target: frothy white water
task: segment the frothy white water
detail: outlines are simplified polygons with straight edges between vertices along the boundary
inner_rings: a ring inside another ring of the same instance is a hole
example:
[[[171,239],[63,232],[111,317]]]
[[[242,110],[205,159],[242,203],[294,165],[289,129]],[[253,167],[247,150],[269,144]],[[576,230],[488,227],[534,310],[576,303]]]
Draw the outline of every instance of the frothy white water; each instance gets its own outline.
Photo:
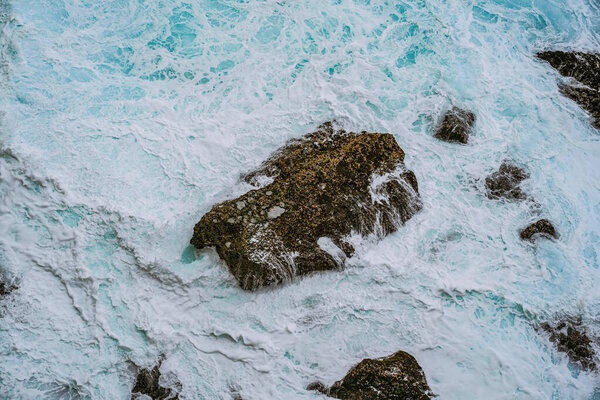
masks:
[[[319,398],[303,388],[315,379],[331,384],[362,358],[382,356],[402,349],[416,356],[439,399],[591,399],[599,376],[577,371],[534,325],[566,315],[581,315],[589,332],[600,337],[598,289],[600,282],[600,143],[583,110],[557,93],[557,72],[532,57],[541,48],[600,50],[600,10],[594,0],[417,1],[208,1],[200,2],[117,0],[103,2],[48,0],[37,2],[0,0],[2,151],[0,162],[0,268],[4,279],[14,280],[20,288],[0,303],[0,381],[4,398],[128,398],[135,376],[134,365],[150,366],[164,353],[163,376],[181,381],[181,398],[227,399],[236,391],[246,399]],[[406,166],[416,173],[425,208],[402,228],[378,243],[365,243],[345,271],[319,274],[282,286],[254,293],[242,292],[213,252],[194,253],[188,246],[194,223],[215,203],[248,190],[237,177],[260,163],[281,144],[334,117],[348,129],[392,132],[407,155]],[[482,194],[482,179],[506,157],[524,165],[532,177],[523,185],[535,201],[513,202],[491,201]],[[477,116],[475,133],[468,147],[433,140],[432,127],[451,104],[474,110]],[[551,218],[561,235],[560,240],[523,244],[517,230],[541,216]]]

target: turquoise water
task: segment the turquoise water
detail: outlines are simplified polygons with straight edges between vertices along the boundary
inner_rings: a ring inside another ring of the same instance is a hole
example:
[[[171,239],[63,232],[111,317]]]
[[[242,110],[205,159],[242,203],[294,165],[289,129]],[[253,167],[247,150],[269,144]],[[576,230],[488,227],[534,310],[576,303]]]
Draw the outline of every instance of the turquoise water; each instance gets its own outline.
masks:
[[[128,399],[137,366],[150,367],[163,353],[165,386],[180,381],[181,399],[229,399],[234,391],[246,399],[315,399],[321,396],[303,389],[316,379],[330,385],[359,360],[404,350],[415,355],[439,399],[593,399],[599,376],[578,371],[533,326],[568,315],[581,315],[589,333],[600,336],[600,135],[590,127],[585,112],[557,92],[557,72],[532,57],[540,49],[600,50],[600,7],[595,0],[266,1],[0,0],[0,273],[20,287],[0,305],[0,397],[10,399]],[[406,154],[406,165],[416,173],[425,208],[396,233],[377,243],[365,243],[343,272],[324,273],[253,294],[241,291],[214,252],[195,253],[188,245],[194,223],[214,204],[248,190],[238,179],[285,142],[334,117],[349,129],[393,133]],[[482,195],[482,179],[507,157],[526,166],[532,177],[523,186],[536,200],[517,203],[491,201]],[[468,147],[433,140],[432,128],[450,104],[470,109],[477,114],[475,133]],[[518,238],[518,229],[541,216],[552,219],[562,239],[525,245]]]

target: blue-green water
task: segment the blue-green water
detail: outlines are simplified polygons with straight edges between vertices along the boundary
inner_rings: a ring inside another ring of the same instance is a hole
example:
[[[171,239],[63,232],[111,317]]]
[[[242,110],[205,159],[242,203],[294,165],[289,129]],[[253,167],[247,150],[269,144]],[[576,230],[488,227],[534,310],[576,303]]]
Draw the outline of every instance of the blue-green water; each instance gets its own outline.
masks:
[[[579,371],[533,326],[568,315],[581,316],[590,335],[600,337],[600,139],[583,110],[558,93],[556,71],[533,58],[536,50],[553,49],[600,50],[600,7],[596,0],[231,1],[115,0],[0,0],[0,274],[20,287],[0,305],[0,399],[128,399],[138,366],[149,367],[164,353],[162,372],[167,386],[178,380],[181,399],[230,399],[234,391],[247,400],[324,398],[303,389],[316,379],[330,385],[361,359],[406,350],[417,358],[439,399],[592,399],[599,375]],[[406,163],[416,173],[425,208],[396,233],[377,243],[365,243],[343,272],[324,273],[257,293],[242,292],[213,252],[196,253],[187,246],[195,223],[213,204],[248,190],[237,179],[285,142],[334,117],[349,129],[392,133],[407,154]],[[525,166],[532,176],[523,186],[537,202],[492,202],[482,195],[481,180],[507,157]],[[432,129],[450,104],[470,109],[478,115],[474,135],[468,146],[451,145],[432,139]],[[561,240],[522,244],[517,230],[541,216],[551,218],[561,234]]]

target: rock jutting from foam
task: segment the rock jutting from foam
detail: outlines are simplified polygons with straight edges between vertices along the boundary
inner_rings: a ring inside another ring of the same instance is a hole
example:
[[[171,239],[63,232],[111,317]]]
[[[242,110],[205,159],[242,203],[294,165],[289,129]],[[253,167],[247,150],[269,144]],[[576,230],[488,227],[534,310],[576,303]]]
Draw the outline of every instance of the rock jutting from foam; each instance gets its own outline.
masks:
[[[553,67],[562,75],[576,80],[583,85],[562,82],[559,85],[560,91],[565,96],[576,102],[592,116],[592,124],[595,128],[600,129],[600,54],[577,52],[553,51],[545,51],[536,54],[538,58],[549,63]]]
[[[428,385],[424,372],[414,357],[403,351],[399,351],[387,357],[376,359],[365,359],[352,368],[342,380],[335,382],[330,389],[318,381],[307,386],[307,390],[315,390],[335,398],[347,400],[392,400],[396,399],[427,400],[434,396]]]
[[[550,335],[549,340],[554,343],[559,351],[565,353],[571,362],[580,366],[585,370],[593,371],[597,369],[596,360],[596,354],[592,345],[592,340],[588,335],[582,323],[581,319],[566,318],[553,325],[546,323],[542,325],[542,329]],[[600,345],[600,342],[596,344]]]
[[[177,400],[179,397],[177,393],[171,389],[161,386],[160,381],[161,372],[160,371],[160,367],[162,363],[162,359],[151,369],[141,369],[137,375],[135,384],[131,391],[132,396],[131,397],[132,400],[140,400],[146,398],[145,396],[149,397],[153,400]]]
[[[526,196],[520,186],[521,182],[529,177],[529,175],[525,170],[509,161],[503,161],[498,170],[490,174],[485,180],[486,194],[489,199],[499,199],[501,198],[513,200],[523,200]]]
[[[445,113],[440,124],[436,129],[434,136],[438,139],[448,142],[455,143],[467,144],[475,122],[476,118],[473,112],[456,107],[453,107]]]
[[[18,288],[14,285],[3,282],[0,281],[0,298],[1,298],[8,295],[12,292]]]
[[[541,219],[533,223],[532,223],[522,230],[520,232],[520,236],[522,240],[532,241],[538,236],[557,239],[559,236],[553,224],[549,220],[545,219]]]
[[[196,224],[191,242],[196,248],[214,247],[242,288],[251,290],[289,280],[315,271],[334,270],[343,267],[345,258],[352,256],[354,249],[346,240],[351,233],[385,235],[395,231],[421,208],[416,178],[413,172],[404,167],[404,153],[391,134],[361,132],[357,133],[336,129],[333,123],[325,123],[314,132],[289,142],[256,170],[244,177],[246,182],[255,184],[267,177],[273,180],[268,185],[250,191],[240,197],[217,204]]]

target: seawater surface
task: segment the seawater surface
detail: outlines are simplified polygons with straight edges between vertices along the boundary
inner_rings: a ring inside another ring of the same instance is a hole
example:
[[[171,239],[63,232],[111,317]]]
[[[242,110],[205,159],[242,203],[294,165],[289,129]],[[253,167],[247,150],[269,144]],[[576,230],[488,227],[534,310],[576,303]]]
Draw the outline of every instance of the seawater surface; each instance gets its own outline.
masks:
[[[536,51],[550,49],[600,50],[600,6],[597,0],[278,0],[0,0],[0,274],[20,288],[0,301],[0,397],[4,399],[127,399],[139,367],[150,367],[164,354],[163,383],[178,388],[182,399],[230,399],[236,393],[246,400],[323,398],[303,388],[317,379],[331,385],[359,360],[405,350],[416,357],[439,399],[598,399],[599,375],[577,370],[535,326],[567,316],[580,316],[590,335],[600,337],[600,138],[582,109],[558,93],[556,71],[533,57]],[[248,190],[238,179],[285,142],[334,117],[348,129],[392,133],[406,153],[406,164],[417,176],[425,208],[402,228],[379,242],[366,242],[343,272],[322,273],[255,293],[241,291],[214,252],[196,252],[188,246],[194,224],[212,205]],[[481,181],[506,158],[525,166],[532,176],[523,187],[536,201],[510,202],[492,201],[483,196]],[[435,141],[431,132],[443,111],[453,105],[473,110],[477,116],[475,132],[467,147]],[[518,229],[541,216],[552,220],[561,234],[560,240],[525,244],[518,237]]]

